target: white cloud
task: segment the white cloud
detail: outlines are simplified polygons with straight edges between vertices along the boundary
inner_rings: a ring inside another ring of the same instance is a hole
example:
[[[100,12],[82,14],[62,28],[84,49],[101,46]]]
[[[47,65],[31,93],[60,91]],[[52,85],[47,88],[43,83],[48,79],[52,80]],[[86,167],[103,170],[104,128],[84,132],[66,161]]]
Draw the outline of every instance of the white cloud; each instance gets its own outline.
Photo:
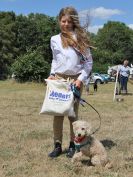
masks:
[[[132,29],[133,29],[133,24],[129,24],[128,27]]]
[[[112,16],[116,15],[120,15],[124,13],[124,12],[118,9],[107,9],[103,7],[99,7],[97,8],[90,9],[84,10],[79,12],[79,17],[81,22],[84,24],[88,21],[90,26],[88,28],[89,31],[96,34],[97,33],[99,29],[103,27],[103,25],[96,25],[92,26],[90,25],[91,21],[93,18],[106,19],[110,18]]]
[[[96,25],[88,27],[88,30],[89,32],[97,34],[98,30],[104,26],[102,25]]]
[[[103,7],[98,7],[100,8],[93,9],[92,8],[90,12],[91,16],[96,17],[103,19],[109,18],[110,17],[114,15],[119,15],[123,13],[123,12],[117,9],[106,9]]]
[[[107,9],[103,7],[99,7],[97,8],[96,8],[85,10],[79,12],[79,16],[81,17],[85,17],[87,15],[95,18],[106,19],[114,15],[119,15],[123,13],[124,12],[117,9]]]

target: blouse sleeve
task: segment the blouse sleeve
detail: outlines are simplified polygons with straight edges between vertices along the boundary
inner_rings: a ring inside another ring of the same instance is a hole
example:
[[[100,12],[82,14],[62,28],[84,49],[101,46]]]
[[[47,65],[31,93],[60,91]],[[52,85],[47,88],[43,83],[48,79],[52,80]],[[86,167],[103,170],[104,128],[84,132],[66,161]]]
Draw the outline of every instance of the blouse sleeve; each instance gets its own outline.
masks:
[[[56,55],[55,54],[56,44],[53,40],[52,42],[52,38],[51,37],[50,44],[52,52],[52,57],[53,55],[51,67],[51,72],[49,73],[55,74],[55,68],[54,70],[56,63]]]
[[[62,57],[61,51],[58,45],[57,44],[56,40],[53,39],[53,36],[50,41],[50,45],[52,50],[52,55],[53,57],[51,67],[51,73],[54,74],[55,74],[55,68],[57,67],[57,63],[58,59]]]

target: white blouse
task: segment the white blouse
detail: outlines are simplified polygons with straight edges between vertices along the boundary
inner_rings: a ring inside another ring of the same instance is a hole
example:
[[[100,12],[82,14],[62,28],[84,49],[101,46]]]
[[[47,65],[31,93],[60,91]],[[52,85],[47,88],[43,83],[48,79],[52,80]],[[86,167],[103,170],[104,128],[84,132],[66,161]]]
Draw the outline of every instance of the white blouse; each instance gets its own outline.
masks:
[[[87,61],[81,64],[80,57],[77,53],[72,47],[64,48],[63,48],[60,34],[57,35],[51,37],[51,47],[53,55],[53,58],[51,68],[51,73],[54,74],[58,73],[60,74],[71,75],[75,75],[80,74],[78,78],[76,78],[83,82],[83,80],[84,82],[90,73],[92,69],[92,66],[93,62],[92,57],[89,48],[86,52]]]
[[[128,77],[130,73],[130,67],[128,66],[124,67],[126,66],[122,65],[119,67],[120,76],[121,75],[125,77]]]

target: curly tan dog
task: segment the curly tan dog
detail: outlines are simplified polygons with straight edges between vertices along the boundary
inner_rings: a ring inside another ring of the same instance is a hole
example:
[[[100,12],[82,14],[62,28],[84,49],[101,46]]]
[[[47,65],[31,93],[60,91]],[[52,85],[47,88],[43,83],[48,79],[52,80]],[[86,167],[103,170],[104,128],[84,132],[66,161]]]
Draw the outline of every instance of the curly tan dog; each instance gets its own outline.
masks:
[[[90,158],[91,162],[93,166],[107,166],[105,167],[110,168],[109,162],[108,160],[106,151],[104,147],[101,142],[92,136],[90,136],[91,127],[90,126],[87,122],[83,121],[75,121],[74,123],[73,121],[73,126],[75,137],[74,141],[77,152],[74,155],[72,159],[72,162],[74,162],[78,160],[80,160],[83,155],[91,157]]]

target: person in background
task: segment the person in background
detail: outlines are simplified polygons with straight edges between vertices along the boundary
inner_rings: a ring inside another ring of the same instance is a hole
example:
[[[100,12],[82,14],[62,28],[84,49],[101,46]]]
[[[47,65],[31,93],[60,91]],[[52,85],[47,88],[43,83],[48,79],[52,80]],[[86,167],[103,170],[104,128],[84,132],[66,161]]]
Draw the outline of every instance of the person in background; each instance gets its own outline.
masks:
[[[91,75],[93,73],[90,72],[89,76],[87,78],[84,82],[84,84],[87,97],[89,94],[90,89],[88,88],[90,87]]]
[[[86,95],[88,96],[89,95],[89,91],[90,81],[90,77],[86,79],[85,83],[85,87]]]
[[[93,65],[92,57],[90,51],[90,43],[87,32],[80,25],[77,11],[72,7],[67,7],[61,9],[58,17],[61,33],[51,37],[51,46],[53,57],[52,63],[51,66],[51,71],[50,75],[47,79],[60,79],[64,78],[65,79],[70,78],[74,80],[74,83],[76,87],[82,91],[82,86],[84,81],[89,75],[92,69],[92,63]],[[63,123],[64,117],[62,116],[54,116],[53,125],[54,143],[54,147],[53,151],[49,153],[48,157],[54,158],[62,154],[62,149],[63,127]],[[70,124],[70,138],[69,147],[67,153],[67,157],[71,158],[74,154],[75,153],[74,136],[73,128],[72,123],[78,119],[78,109],[79,103],[75,101],[74,108],[74,109],[76,116],[75,118],[71,117],[68,117]]]
[[[97,92],[98,86],[96,81],[95,80],[93,87],[94,88],[94,92]]]
[[[119,68],[120,82],[120,92],[123,94],[127,94],[127,85],[128,79],[130,72],[130,67],[128,66],[129,62],[126,58],[123,62],[123,66],[122,64]]]

